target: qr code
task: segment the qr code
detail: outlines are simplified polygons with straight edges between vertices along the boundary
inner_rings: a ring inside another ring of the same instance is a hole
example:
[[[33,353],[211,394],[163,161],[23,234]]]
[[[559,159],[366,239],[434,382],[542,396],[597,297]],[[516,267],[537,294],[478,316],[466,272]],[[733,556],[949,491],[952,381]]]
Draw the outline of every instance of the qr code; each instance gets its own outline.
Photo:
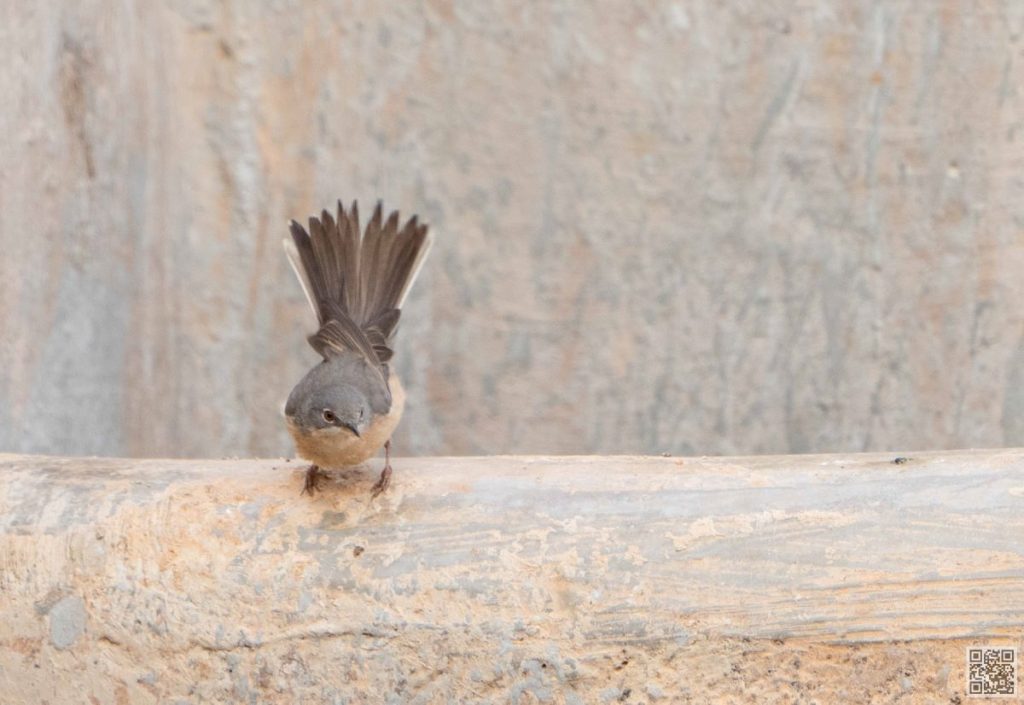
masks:
[[[989,647],[967,647],[967,695],[972,696],[1013,696],[1017,694],[1016,681],[1017,649],[1013,647],[993,646]]]

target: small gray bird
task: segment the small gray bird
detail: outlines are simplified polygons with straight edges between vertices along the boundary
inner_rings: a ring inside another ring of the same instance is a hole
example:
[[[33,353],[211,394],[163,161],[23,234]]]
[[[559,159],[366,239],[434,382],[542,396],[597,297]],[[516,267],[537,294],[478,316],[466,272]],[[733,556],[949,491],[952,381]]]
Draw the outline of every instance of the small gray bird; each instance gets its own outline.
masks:
[[[291,238],[284,241],[286,252],[318,320],[319,330],[307,339],[324,360],[309,371],[290,393],[284,413],[299,455],[312,463],[307,473],[303,492],[315,493],[323,470],[359,464],[385,448],[385,466],[372,491],[374,497],[386,489],[391,479],[390,438],[399,422],[404,406],[404,393],[399,380],[388,364],[393,354],[391,344],[399,319],[402,305],[425,260],[432,243],[427,226],[419,223],[415,215],[400,228],[397,210],[384,221],[380,201],[362,233],[356,201],[347,213],[339,200],[336,220],[328,211],[309,219],[309,233],[297,221],[290,222]]]

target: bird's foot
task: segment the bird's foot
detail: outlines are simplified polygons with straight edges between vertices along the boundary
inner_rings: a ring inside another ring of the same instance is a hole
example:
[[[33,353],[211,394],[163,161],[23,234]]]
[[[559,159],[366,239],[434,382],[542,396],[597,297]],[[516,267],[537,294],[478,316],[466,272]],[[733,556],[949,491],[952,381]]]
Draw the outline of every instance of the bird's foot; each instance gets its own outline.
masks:
[[[375,498],[382,493],[389,487],[392,473],[392,468],[389,462],[388,462],[383,469],[378,480],[371,489],[371,497]]]
[[[377,482],[371,489],[371,498],[375,498],[387,489],[390,483],[392,472],[392,468],[390,462],[390,439],[384,444],[385,456],[385,465]]]
[[[303,490],[300,494],[308,494],[313,497],[319,490],[319,482],[326,476],[315,463],[307,469]]]

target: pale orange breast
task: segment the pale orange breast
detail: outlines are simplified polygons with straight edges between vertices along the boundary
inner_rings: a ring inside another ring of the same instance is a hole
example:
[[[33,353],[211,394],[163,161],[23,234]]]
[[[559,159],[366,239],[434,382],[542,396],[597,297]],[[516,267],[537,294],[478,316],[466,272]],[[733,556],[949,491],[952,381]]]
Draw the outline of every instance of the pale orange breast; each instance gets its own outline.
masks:
[[[288,428],[295,442],[298,455],[323,468],[337,468],[358,464],[374,456],[390,438],[399,422],[404,408],[405,394],[397,375],[392,371],[389,378],[389,385],[392,395],[392,404],[388,413],[373,420],[362,436],[357,437],[347,430],[336,427],[327,428],[307,433],[300,433],[292,423],[288,422]]]

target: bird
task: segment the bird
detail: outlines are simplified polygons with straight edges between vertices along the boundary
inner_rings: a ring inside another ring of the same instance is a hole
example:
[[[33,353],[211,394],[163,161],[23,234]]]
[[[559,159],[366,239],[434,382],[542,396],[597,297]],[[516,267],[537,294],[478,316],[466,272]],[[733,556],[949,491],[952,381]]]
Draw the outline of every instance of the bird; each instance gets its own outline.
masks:
[[[308,219],[309,230],[292,219],[284,243],[285,252],[317,319],[319,329],[306,340],[323,359],[303,376],[290,393],[283,412],[298,455],[311,463],[306,472],[303,493],[316,494],[325,470],[360,464],[385,449],[385,465],[371,491],[373,498],[387,489],[391,481],[390,440],[402,416],[406,395],[392,364],[393,340],[406,298],[422,268],[433,243],[432,231],[414,215],[401,226],[398,210],[383,218],[383,204],[379,200],[364,230],[360,229],[358,204],[355,200],[347,211],[339,199],[335,216],[326,210]]]

